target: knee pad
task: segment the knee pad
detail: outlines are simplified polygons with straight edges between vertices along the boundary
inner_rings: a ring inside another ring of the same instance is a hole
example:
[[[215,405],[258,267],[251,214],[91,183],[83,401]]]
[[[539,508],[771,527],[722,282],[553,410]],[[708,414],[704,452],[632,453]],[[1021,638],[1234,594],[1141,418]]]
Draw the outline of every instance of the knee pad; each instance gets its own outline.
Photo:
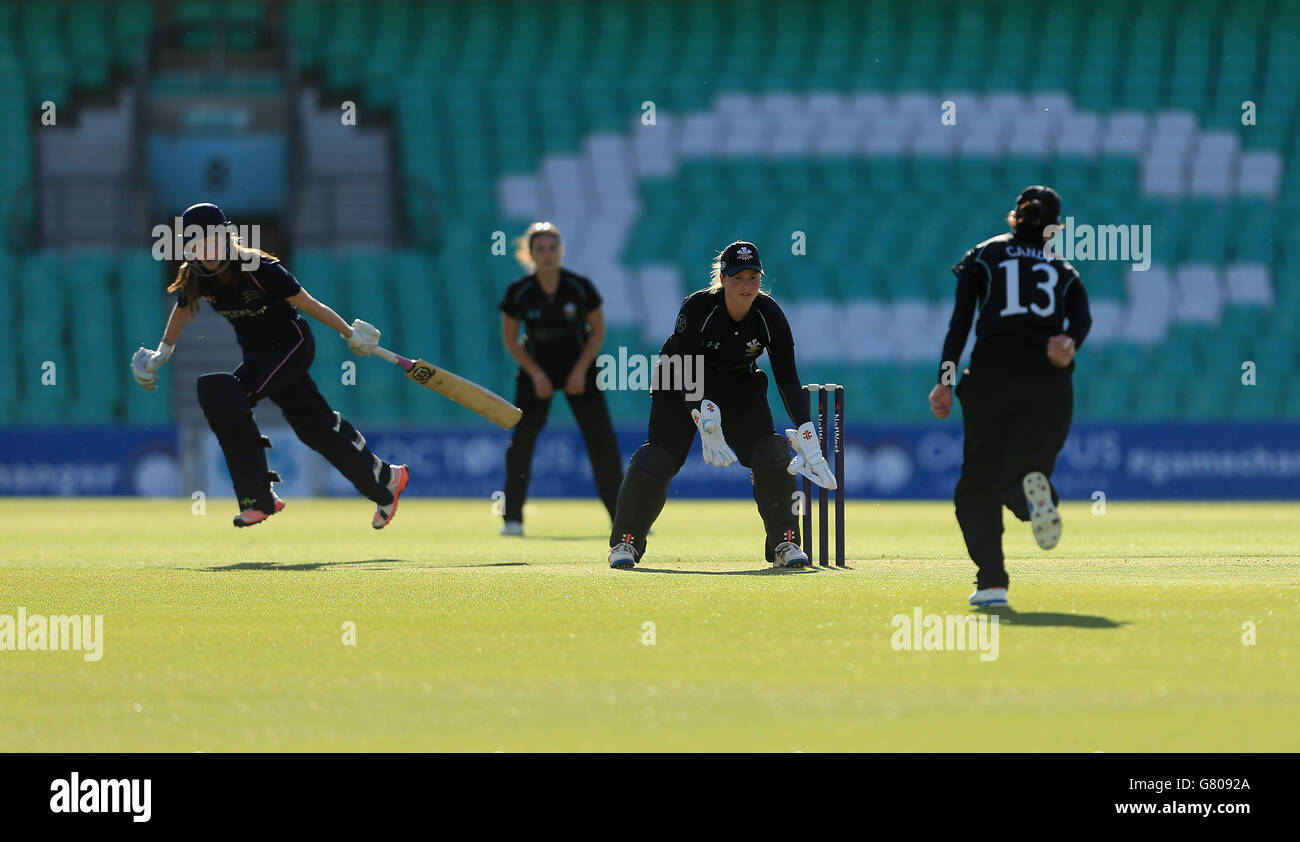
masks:
[[[198,401],[205,414],[218,416],[243,413],[249,410],[249,397],[241,382],[229,373],[215,373],[199,376],[196,387]]]
[[[752,471],[757,472],[765,472],[774,470],[778,468],[784,473],[792,457],[787,439],[782,435],[776,433],[761,438],[756,441],[751,451]]]
[[[679,469],[679,463],[669,451],[657,445],[645,443],[633,455],[629,464],[629,469],[638,469],[659,479],[668,480],[674,477]]]

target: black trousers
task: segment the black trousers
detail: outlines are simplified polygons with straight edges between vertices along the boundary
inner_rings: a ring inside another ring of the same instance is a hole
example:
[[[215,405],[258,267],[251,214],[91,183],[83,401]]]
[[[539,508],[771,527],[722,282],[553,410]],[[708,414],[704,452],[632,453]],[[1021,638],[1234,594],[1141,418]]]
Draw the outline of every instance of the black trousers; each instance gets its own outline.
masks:
[[[565,395],[579,428],[586,446],[598,495],[612,518],[616,507],[618,491],[623,479],[622,460],[605,396],[596,384],[597,373],[595,365],[588,368],[584,392],[579,395]],[[537,439],[547,420],[552,398],[538,398],[530,376],[521,370],[517,374],[515,403],[522,411],[522,417],[515,427],[505,456],[506,470],[504,512],[504,520],[522,522],[522,512],[530,482],[533,456]],[[564,385],[572,366],[551,366],[547,372],[557,395],[564,393]]]
[[[707,375],[703,395],[721,408],[723,436],[742,466],[750,469],[755,501],[764,524],[764,550],[767,561],[773,561],[776,547],[785,542],[800,543],[798,519],[792,504],[798,483],[787,469],[791,456],[786,437],[776,431],[767,398],[768,378],[762,370],[736,375]],[[665,505],[670,482],[686,461],[698,431],[682,391],[653,391],[647,441],[634,455],[620,494],[609,545],[630,542],[640,556],[644,556],[648,546],[646,535]]]
[[[962,472],[954,493],[955,512],[969,553],[977,568],[977,588],[1006,587],[1009,582],[1002,547],[1002,507],[1006,504],[1021,521],[1030,519],[1020,482],[1027,473],[1039,470],[1050,479],[1059,453],[1066,440],[1072,418],[1073,398],[1071,374],[1039,365],[996,363],[972,364],[956,386],[955,395],[961,403],[965,435]],[[1053,500],[1060,500],[1053,486]]]
[[[202,375],[197,384],[199,403],[224,452],[240,507],[256,506],[267,512],[273,511],[266,453],[252,410],[263,398],[272,400],[300,440],[326,458],[362,495],[383,506],[393,501],[386,485],[390,478],[389,467],[369,449],[362,434],[329,406],[308,372],[315,353],[314,337],[304,320],[299,316],[284,334],[272,340],[245,345],[243,361],[233,374],[217,373]]]

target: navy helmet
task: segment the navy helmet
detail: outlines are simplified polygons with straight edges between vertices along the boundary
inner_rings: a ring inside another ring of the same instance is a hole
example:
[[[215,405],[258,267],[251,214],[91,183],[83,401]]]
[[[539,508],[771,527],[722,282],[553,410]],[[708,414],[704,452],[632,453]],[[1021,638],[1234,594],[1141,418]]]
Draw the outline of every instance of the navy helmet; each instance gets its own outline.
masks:
[[[181,232],[186,260],[191,269],[201,275],[215,275],[224,271],[231,259],[233,251],[227,238],[225,247],[219,255],[219,264],[217,269],[210,271],[203,265],[202,261],[190,259],[190,249],[199,242],[215,231],[224,231],[228,234],[233,232],[230,221],[220,207],[213,203],[203,202],[192,205],[183,212],[181,219]],[[201,229],[203,233],[198,236],[190,236],[193,227]]]

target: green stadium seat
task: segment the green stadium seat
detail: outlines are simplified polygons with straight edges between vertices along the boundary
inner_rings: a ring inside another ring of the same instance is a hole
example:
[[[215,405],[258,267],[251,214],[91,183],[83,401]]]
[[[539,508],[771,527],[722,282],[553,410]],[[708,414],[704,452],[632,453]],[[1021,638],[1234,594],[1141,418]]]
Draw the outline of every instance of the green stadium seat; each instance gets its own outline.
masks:
[[[76,56],[76,82],[79,86],[92,89],[100,89],[106,86],[113,51],[108,32],[108,5],[95,2],[77,2],[68,4],[67,34],[70,51]]]
[[[259,0],[228,0],[220,5],[220,13],[225,20],[231,24],[242,26],[255,26],[264,22],[266,17],[266,8],[264,3]]]
[[[111,5],[113,13],[113,22],[111,33],[114,46],[115,61],[121,65],[136,66],[143,61],[146,54],[144,46],[153,25],[153,4],[143,0],[119,0]]]
[[[16,356],[19,403],[18,421],[29,424],[51,424],[65,420],[72,389],[72,343],[68,334],[67,301],[61,282],[57,259],[51,252],[36,252],[25,257],[18,277],[44,279],[42,285],[18,284],[14,286],[19,345]]]
[[[19,368],[11,362],[0,366],[0,425],[14,424],[19,418]],[[16,295],[13,278],[16,277],[16,261],[10,255],[4,254],[0,256],[0,301],[11,302],[15,301]],[[16,336],[16,321],[12,306],[0,307],[0,335]]]
[[[391,281],[391,267],[388,253],[364,251],[350,253],[344,261],[340,306],[387,332],[397,322],[392,303],[400,300]],[[393,372],[386,371],[374,361],[361,359],[349,354],[357,363],[356,393],[359,403],[358,422],[388,423],[398,420],[404,415],[410,389],[392,390]],[[339,376],[337,371],[321,374],[326,377]],[[408,349],[407,354],[420,356],[420,351]],[[335,335],[328,335],[327,341],[337,344]]]
[[[173,378],[162,375],[155,391],[149,394],[138,388],[124,365],[140,345],[150,345],[155,337],[161,337],[174,296],[165,293],[165,287],[170,279],[164,276],[163,267],[148,251],[125,253],[117,265],[115,301],[111,310],[121,325],[111,357],[116,363],[121,384],[122,418],[133,423],[159,423],[167,421],[172,415],[170,398]]]
[[[173,18],[179,25],[199,27],[210,25],[225,14],[224,7],[231,4],[220,3],[215,0],[183,0],[173,9]]]
[[[361,406],[357,386],[343,385],[343,362],[356,362],[356,383],[360,384],[372,371],[373,366],[361,366],[368,361],[355,356],[348,351],[346,343],[326,334],[326,329],[316,323],[311,326],[316,340],[316,357],[311,369],[313,377],[323,395],[333,408],[346,418],[358,420],[358,411]],[[313,250],[297,252],[287,266],[312,294],[338,311],[346,320],[350,320],[346,313],[350,303],[350,296],[346,295],[348,282],[338,256],[326,252]]]
[[[288,5],[285,15],[286,26],[293,39],[295,50],[299,60],[304,68],[315,69],[320,65],[324,54],[325,8],[322,4],[308,0],[299,0]]]

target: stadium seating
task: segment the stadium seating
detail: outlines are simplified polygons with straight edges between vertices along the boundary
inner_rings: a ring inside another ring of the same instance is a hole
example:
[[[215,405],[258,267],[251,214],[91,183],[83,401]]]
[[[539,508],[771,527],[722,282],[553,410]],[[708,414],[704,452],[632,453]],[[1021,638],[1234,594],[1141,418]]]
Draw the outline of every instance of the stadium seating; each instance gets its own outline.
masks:
[[[1136,272],[1129,262],[1077,260],[1097,318],[1078,365],[1076,417],[1102,419],[1300,417],[1300,360],[1293,315],[1300,310],[1300,177],[1300,9],[1285,0],[1161,0],[1136,6],[1116,0],[1050,5],[1031,15],[1009,5],[975,9],[960,0],[828,0],[813,7],[791,0],[747,2],[362,3],[297,1],[284,6],[283,21],[306,82],[355,99],[391,122],[402,173],[400,196],[410,246],[393,254],[301,252],[286,259],[328,301],[365,308],[394,347],[428,357],[508,395],[515,367],[500,344],[496,301],[520,270],[510,255],[491,251],[494,231],[513,238],[534,218],[552,218],[566,234],[567,263],[595,280],[607,301],[610,351],[656,352],[682,296],[706,283],[711,253],[739,236],[762,247],[770,286],[795,327],[803,379],[846,382],[856,418],[921,421],[951,303],[951,267],[970,245],[1000,232],[1014,193],[1030,182],[1052,183],[1080,225],[1150,225],[1150,269]],[[102,89],[116,68],[133,66],[159,12],[151,2],[0,5],[0,72],[12,81],[0,98],[0,188],[6,214],[20,213],[32,171],[32,107],[77,88]],[[72,300],[112,308],[148,293],[138,255],[57,258],[3,242],[0,264],[37,272],[64,303],[33,318],[71,343]],[[321,387],[343,410],[397,423],[457,419],[459,407],[381,388],[370,364],[358,365],[358,389],[338,385],[345,349],[320,343]],[[27,401],[31,360],[21,359],[12,373],[0,372],[6,416],[36,421],[98,411],[102,417],[144,418],[119,372],[86,372],[98,391],[42,409]],[[268,17],[265,3],[183,2],[171,17],[198,30],[215,13],[254,28]],[[611,399],[618,420],[644,419],[643,396],[616,394]],[[128,339],[113,329],[77,338],[119,356]],[[31,298],[12,275],[2,290],[25,311]],[[1254,388],[1240,386],[1241,366],[1250,359],[1261,373]],[[956,126],[938,120],[943,102],[956,105]],[[1255,124],[1241,122],[1245,102],[1253,104]]]

